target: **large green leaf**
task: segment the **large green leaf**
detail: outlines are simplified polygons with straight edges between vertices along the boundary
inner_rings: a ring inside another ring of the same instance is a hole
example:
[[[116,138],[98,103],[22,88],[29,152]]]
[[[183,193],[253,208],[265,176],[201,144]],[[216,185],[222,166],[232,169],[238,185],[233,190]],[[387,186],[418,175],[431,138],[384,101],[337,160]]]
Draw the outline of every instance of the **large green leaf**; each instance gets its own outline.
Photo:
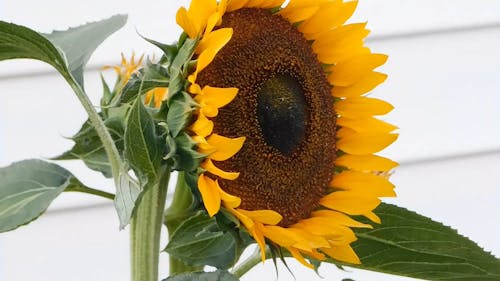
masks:
[[[64,77],[74,79],[83,89],[83,70],[91,55],[96,48],[110,35],[123,26],[126,22],[127,16],[121,15],[116,15],[108,19],[97,22],[91,23],[64,31],[56,31],[50,34],[42,35],[26,27],[6,22],[0,21],[0,60],[19,58],[28,58],[40,60],[50,64],[56,68]]]
[[[200,266],[209,265],[224,269],[228,268],[235,262],[237,250],[235,237],[229,232],[225,232],[221,231],[215,219],[209,217],[204,211],[199,213],[183,222],[174,232],[165,250],[173,256],[181,260],[188,265]]]
[[[482,249],[476,244],[467,238],[458,234],[456,230],[406,209],[388,204],[383,204],[374,211],[381,217],[382,224],[374,227],[374,229],[357,231],[358,241],[353,244],[354,249],[361,259],[362,264],[354,267],[375,271],[430,280],[474,281],[481,280],[500,280],[500,260]]]
[[[6,167],[0,168],[0,232],[9,231],[28,223],[35,219],[43,213],[57,196],[66,189],[76,184],[81,185],[72,175],[69,171],[57,165],[39,160],[25,160],[23,161],[14,163]]]
[[[21,58],[28,58],[43,61],[51,65],[62,73],[67,73],[68,70],[66,62],[63,56],[58,50],[48,39],[35,31],[23,26],[18,25],[11,23],[0,21],[0,61],[3,60]]]
[[[226,271],[218,270],[214,272],[197,272],[185,273],[169,277],[162,281],[236,281],[240,280],[233,275]]]
[[[110,18],[96,22],[88,23],[84,25],[63,31],[55,31],[50,34],[44,34],[47,38],[63,51],[66,57],[69,70],[76,81],[83,87],[83,70],[91,55],[95,50],[105,39],[125,25],[127,19],[127,15],[115,15]]]

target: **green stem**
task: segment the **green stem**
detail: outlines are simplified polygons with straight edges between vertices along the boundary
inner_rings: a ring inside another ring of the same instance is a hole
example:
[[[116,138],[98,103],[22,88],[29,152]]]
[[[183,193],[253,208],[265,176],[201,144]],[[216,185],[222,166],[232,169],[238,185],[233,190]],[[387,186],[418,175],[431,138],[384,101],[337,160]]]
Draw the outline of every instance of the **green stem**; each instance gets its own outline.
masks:
[[[162,226],[170,172],[168,168],[163,174],[160,182],[151,186],[147,187],[136,209],[135,215],[131,222],[131,251],[132,281],[158,281],[158,269],[160,249],[160,234]]]
[[[234,275],[238,278],[240,278],[255,266],[261,262],[262,261],[261,257],[260,250],[257,246],[255,250],[255,251],[246,259],[238,265],[233,268],[232,273]],[[266,249],[266,257],[270,256],[270,251]]]
[[[89,187],[77,186],[70,186],[65,189],[66,192],[78,192],[90,194],[98,196],[104,198],[114,200],[115,196],[116,195],[100,190],[94,189]]]
[[[166,213],[165,219],[165,223],[167,227],[170,238],[175,231],[178,227],[186,218],[189,214],[189,208],[192,202],[192,195],[190,190],[185,181],[185,176],[183,172],[179,172],[177,182],[173,199],[171,204]],[[203,269],[203,267],[195,266],[190,266],[185,264],[181,261],[169,255],[169,264],[170,276],[185,272],[189,272],[198,271]]]
[[[116,146],[107,128],[97,112],[94,107],[90,100],[80,85],[78,85],[70,75],[65,75],[63,74],[66,80],[70,85],[75,93],[86,111],[89,117],[91,123],[95,129],[102,143],[106,153],[109,161],[116,186],[118,186],[120,182],[119,180],[120,172],[122,165],[122,161],[120,155]]]

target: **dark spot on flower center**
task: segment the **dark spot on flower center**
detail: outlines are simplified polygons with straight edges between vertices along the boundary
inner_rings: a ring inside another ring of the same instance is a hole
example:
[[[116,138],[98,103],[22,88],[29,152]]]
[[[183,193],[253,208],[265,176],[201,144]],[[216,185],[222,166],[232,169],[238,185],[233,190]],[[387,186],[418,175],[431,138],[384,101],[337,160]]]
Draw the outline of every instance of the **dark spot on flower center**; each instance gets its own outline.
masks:
[[[335,155],[335,115],[331,88],[323,69],[311,49],[310,44],[294,26],[280,16],[263,9],[251,9],[247,8],[224,14],[220,28],[233,27],[233,36],[212,61],[198,76],[198,82],[202,87],[206,85],[217,87],[235,87],[239,89],[237,96],[232,102],[219,110],[219,115],[214,118],[214,133],[229,137],[238,137],[243,136],[247,138],[241,150],[233,157],[225,161],[217,162],[217,166],[227,171],[238,171],[241,175],[235,180],[219,180],[221,187],[226,191],[243,199],[240,208],[248,210],[270,209],[279,212],[283,217],[280,226],[289,226],[311,215],[312,211],[319,207],[319,201],[327,193],[333,174]]]
[[[300,85],[295,79],[288,75],[279,74],[266,81],[258,92],[257,97],[257,115],[264,139],[267,144],[274,147],[282,153],[286,155],[290,155],[294,148],[298,147],[304,136],[305,109],[305,99]]]

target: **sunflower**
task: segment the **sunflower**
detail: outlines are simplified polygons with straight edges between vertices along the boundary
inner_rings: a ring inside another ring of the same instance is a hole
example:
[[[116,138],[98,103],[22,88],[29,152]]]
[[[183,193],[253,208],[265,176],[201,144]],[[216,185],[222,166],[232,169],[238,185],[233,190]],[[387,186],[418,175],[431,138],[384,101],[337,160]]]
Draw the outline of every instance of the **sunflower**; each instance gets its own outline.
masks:
[[[222,206],[237,217],[259,245],[264,261],[266,242],[285,248],[302,264],[312,267],[305,258],[324,259],[328,256],[340,261],[356,264],[361,262],[349,244],[357,239],[352,228],[371,228],[371,225],[356,221],[352,216],[363,216],[376,223],[381,221],[372,211],[381,203],[379,197],[396,196],[387,175],[398,164],[375,154],[396,140],[395,127],[374,117],[388,113],[393,108],[386,101],[363,96],[386,79],[386,75],[375,71],[377,67],[385,63],[387,56],[373,53],[364,45],[364,39],[369,33],[364,23],[345,24],[355,10],[357,1],[345,2],[341,0],[291,0],[283,7],[285,1],[239,0],[192,0],[189,9],[180,7],[176,19],[189,38],[199,40],[195,51],[196,67],[188,76],[189,90],[198,106],[190,129],[199,151],[207,155],[201,166],[205,171],[198,177],[198,186],[204,205],[210,216],[216,215]]]

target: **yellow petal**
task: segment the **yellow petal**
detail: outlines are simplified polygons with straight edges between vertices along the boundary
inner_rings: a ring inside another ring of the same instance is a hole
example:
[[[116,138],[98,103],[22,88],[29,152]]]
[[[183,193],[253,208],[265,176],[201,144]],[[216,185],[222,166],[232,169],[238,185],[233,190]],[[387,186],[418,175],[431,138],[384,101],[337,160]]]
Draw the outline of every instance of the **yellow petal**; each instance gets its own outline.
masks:
[[[226,172],[216,167],[211,160],[212,159],[206,159],[201,165],[202,168],[206,170],[212,174],[220,177],[221,178],[229,180],[234,180],[238,177],[240,173],[236,172]]]
[[[328,77],[328,79],[333,85],[345,87],[350,86],[361,80],[365,77],[374,69],[379,66],[383,65],[387,60],[387,56],[380,54],[364,54],[345,61],[340,62],[336,65],[331,68],[331,73]]]
[[[231,38],[233,33],[233,29],[231,28],[222,28],[215,31],[211,32],[203,38],[202,39],[197,47],[197,51],[200,53],[205,50],[210,49],[214,49],[216,54]]]
[[[216,25],[220,24],[222,16],[222,13],[218,12],[216,12],[209,16],[208,20],[207,18],[207,23],[204,34],[202,38],[202,40],[209,36],[212,32]],[[197,47],[197,52],[199,48],[200,47]]]
[[[201,94],[202,91],[200,85],[195,83],[194,84],[194,79],[193,82],[190,81],[192,84],[189,85],[189,92],[192,94],[197,95]],[[190,77],[193,75],[188,76]]]
[[[373,222],[380,224],[381,223],[381,219],[374,213],[371,211],[366,213],[365,213],[362,215],[369,219]]]
[[[312,6],[304,7],[299,9],[295,8],[287,8],[291,5],[288,5],[287,7],[279,12],[279,14],[290,22],[293,23],[301,22],[308,19],[313,15],[314,15],[319,8],[319,6]]]
[[[196,82],[197,77],[198,73],[208,66],[213,60],[218,52],[230,39],[232,35],[232,28],[224,28],[215,31],[211,33],[211,37],[206,41],[202,47],[196,47],[201,52],[197,59],[196,69],[193,74],[188,76],[188,81],[193,84]]]
[[[203,174],[201,174],[198,179],[198,188],[201,194],[205,208],[211,217],[215,215],[219,211],[220,207],[221,200],[219,190],[216,184],[216,182],[211,179]]]
[[[298,250],[291,247],[287,247],[286,249],[290,252],[295,259],[305,266],[309,268],[314,269],[314,266],[310,263],[306,261],[302,255]]]
[[[266,258],[266,249],[265,240],[263,232],[263,225],[260,223],[256,222],[254,226],[250,231],[251,234],[257,243],[260,249],[262,262],[265,262]]]
[[[196,36],[200,35],[206,26],[207,21],[210,16],[211,15],[216,12],[217,4],[217,0],[192,0],[188,11],[189,17],[192,20],[193,24],[196,28],[196,32],[197,32]]]
[[[238,92],[238,88],[220,88],[205,86],[202,90],[202,94],[195,97],[195,101],[202,105],[210,105],[216,108],[220,108],[226,105],[232,101],[236,96]]]
[[[317,210],[319,211],[314,211],[312,214],[313,217],[322,217],[334,221],[339,224],[342,225],[350,227],[365,228],[374,228],[370,225],[361,223],[342,213],[330,210]]]
[[[364,28],[366,23],[361,24],[353,24],[339,27],[335,29],[326,32],[319,37],[312,45],[313,51],[318,55],[318,59],[323,63],[328,64],[335,64],[356,57],[371,53],[369,49],[363,46],[363,39],[368,35],[369,31]]]
[[[145,105],[149,105],[151,102],[153,98],[153,93],[154,95],[153,91],[148,91],[145,96],[144,103]]]
[[[282,5],[285,1],[283,0],[249,0],[245,6],[246,7],[251,8],[255,8],[268,9],[278,7]]]
[[[310,217],[300,221],[293,226],[294,228],[298,227],[302,229],[306,229],[310,233],[320,236],[329,237],[337,237],[346,235],[350,235],[353,231],[348,227],[330,219],[325,217]]]
[[[398,127],[380,120],[373,117],[353,118],[341,117],[337,119],[337,123],[339,126],[348,128],[360,133],[369,132],[385,133],[389,133],[399,128]]]
[[[211,134],[214,125],[212,121],[205,117],[206,116],[200,113],[198,116],[197,120],[191,125],[190,129],[197,135],[203,137],[205,137]]]
[[[228,208],[234,208],[238,207],[241,203],[241,198],[238,197],[230,194],[224,191],[220,186],[217,180],[215,182],[220,194],[222,202],[223,202],[225,207]]]
[[[235,216],[237,217],[239,221],[241,221],[245,227],[249,230],[250,230],[254,229],[255,225],[254,221],[252,220],[248,217],[240,212],[240,210],[229,207],[227,209]]]
[[[347,2],[333,0],[322,5],[314,15],[309,19],[300,24],[298,28],[302,33],[304,33],[307,39],[313,40],[317,38],[317,34],[320,34],[333,28],[341,25],[345,23],[350,17],[355,10],[357,5],[357,1]]]
[[[196,69],[193,74],[192,74],[188,76],[188,81],[193,84],[196,82],[197,76],[199,72],[200,72],[210,64],[216,56],[217,52],[214,48],[209,48],[200,53],[200,54],[197,59],[196,68]]]
[[[282,219],[281,215],[275,211],[271,210],[259,210],[251,211],[240,209],[237,210],[240,212],[254,221],[255,221],[268,225],[275,225],[279,223]]]
[[[344,45],[349,42],[354,41],[361,41],[369,34],[369,30],[366,29],[366,22],[364,23],[359,23],[351,24],[340,26],[334,29],[327,31],[323,33],[312,43],[311,48],[316,52],[324,47],[328,47],[335,46],[335,47]]]
[[[200,152],[208,155],[212,153],[216,150],[216,148],[210,145],[205,138],[197,135],[193,136],[192,135],[193,142],[194,140],[197,144],[199,153]]]
[[[219,161],[223,161],[228,159],[238,152],[241,148],[246,138],[245,137],[233,138],[227,138],[216,134],[212,134],[207,140],[208,144],[217,150],[208,156],[211,160]]]
[[[351,215],[362,215],[371,211],[377,207],[381,203],[380,199],[372,196],[368,196],[361,192],[343,191],[337,191],[329,194],[325,196],[320,200],[320,204],[325,207],[345,213]]]
[[[363,78],[352,85],[347,87],[342,87],[338,86],[334,87],[332,91],[332,95],[336,97],[354,97],[362,95],[369,92],[377,86],[382,83],[387,79],[387,75],[379,72],[372,71]]]
[[[353,170],[360,171],[378,171],[385,172],[389,171],[398,166],[398,164],[390,159],[375,155],[355,155],[345,154],[336,159],[335,162],[336,165],[343,166]]]
[[[333,259],[354,264],[361,264],[361,262],[356,254],[350,245],[338,246],[333,245],[328,248],[322,248],[321,251],[322,251]]]
[[[160,108],[163,101],[166,100],[166,99],[168,95],[168,88],[164,87],[158,87],[154,89],[153,88],[154,96],[154,104],[155,108]]]
[[[179,26],[187,33],[190,38],[196,38],[198,35],[196,27],[189,17],[188,14],[187,10],[183,7],[181,7],[178,11],[176,15],[176,21]]]
[[[378,197],[391,197],[396,195],[394,191],[394,185],[388,181],[385,177],[378,176],[374,174],[370,173],[366,173],[354,171],[345,171],[341,173],[336,175],[335,174],[330,184],[330,186],[338,189],[354,191],[372,195]]]
[[[319,61],[324,64],[337,64],[353,59],[353,58],[369,54],[371,53],[370,48],[364,47],[362,42],[352,42],[352,43],[341,46],[337,48],[330,48],[326,47],[316,52],[318,56]],[[333,65],[330,69],[334,68]]]
[[[250,0],[228,0],[226,11],[229,12],[234,11],[240,9],[246,5],[246,3]]]
[[[287,229],[292,232],[294,233],[298,236],[303,238],[299,240],[300,241],[293,246],[297,248],[306,251],[312,251],[317,248],[324,247],[328,247],[329,245],[328,241],[324,238],[321,236],[315,235],[311,233],[308,229],[303,229],[300,225],[294,226],[293,225]]]
[[[350,129],[343,128],[338,131],[339,140],[337,140],[337,148],[349,154],[358,155],[366,155],[375,153],[381,151],[392,143],[398,138],[398,134],[376,133],[362,133],[350,132]]]
[[[264,226],[263,231],[264,231],[264,235],[277,244],[284,247],[289,247],[294,245],[297,241],[296,236],[290,231],[286,228],[285,228],[278,226]]]
[[[362,97],[353,97],[335,103],[334,106],[336,113],[344,117],[356,118],[365,117],[369,117],[375,115],[383,115],[388,113],[393,109],[392,105],[382,100],[374,98]]]

